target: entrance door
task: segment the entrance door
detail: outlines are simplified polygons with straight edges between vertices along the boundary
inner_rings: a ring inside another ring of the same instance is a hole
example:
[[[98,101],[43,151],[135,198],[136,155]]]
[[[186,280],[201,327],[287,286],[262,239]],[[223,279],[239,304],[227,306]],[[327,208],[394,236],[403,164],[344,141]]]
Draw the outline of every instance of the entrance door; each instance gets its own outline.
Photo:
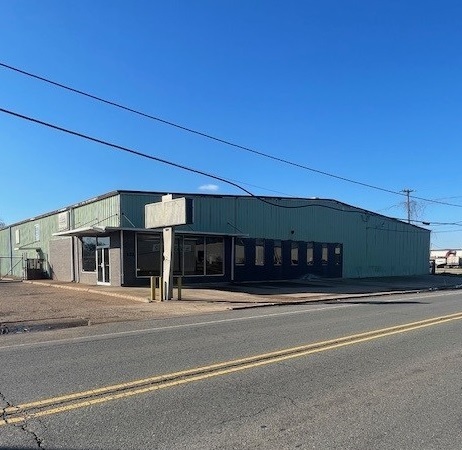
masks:
[[[97,276],[97,284],[110,284],[110,275],[109,268],[110,270],[109,261],[109,247],[97,247],[96,252]]]

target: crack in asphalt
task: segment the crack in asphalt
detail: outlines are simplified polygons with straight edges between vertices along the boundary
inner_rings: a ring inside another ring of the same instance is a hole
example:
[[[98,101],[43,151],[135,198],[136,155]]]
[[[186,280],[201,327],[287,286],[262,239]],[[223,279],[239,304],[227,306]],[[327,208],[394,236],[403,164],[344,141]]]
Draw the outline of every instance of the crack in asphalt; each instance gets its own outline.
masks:
[[[287,401],[295,407],[300,409],[300,407],[297,403],[292,397],[285,395],[281,395],[276,392],[267,392],[254,389],[241,389],[237,388],[234,390],[238,391],[251,395],[256,395],[270,397],[278,398]],[[282,365],[285,363],[277,363]]]
[[[5,409],[10,408],[15,406],[10,402],[7,399],[5,395],[1,392],[0,393],[0,401],[2,401],[7,406],[3,406],[1,412],[1,416],[4,421],[6,421],[7,417],[7,413]]]
[[[275,408],[275,405],[269,405],[263,408],[262,408],[257,411],[246,414],[242,414],[238,415],[225,419],[224,419],[217,423],[218,426],[222,426],[241,421],[245,419],[252,419],[257,417],[264,413],[264,412],[273,408]]]
[[[44,449],[43,443],[43,439],[40,438],[37,433],[29,429],[28,430],[27,414],[23,423],[21,424],[10,424],[10,426],[20,429],[25,433],[31,436],[37,445],[37,448]],[[8,417],[7,408],[15,408],[14,404],[10,402],[2,392],[0,392],[0,400],[4,405],[1,410],[1,417],[5,422],[8,426]]]
[[[27,418],[26,420],[23,424],[19,425],[14,425],[19,428],[26,433],[32,436],[37,445],[37,448],[42,449],[44,449],[43,445],[43,439],[40,438],[37,433],[27,428],[28,427]]]
[[[230,418],[224,419],[216,423],[219,426],[221,426],[245,419],[255,418],[267,411],[277,407],[276,403],[272,404],[269,404],[265,406],[254,412],[247,414],[242,414],[234,416]],[[300,408],[294,399],[288,396],[251,389],[241,389],[238,387],[236,388],[233,384],[235,391],[240,392],[247,395],[254,395],[271,398],[276,398],[281,399],[289,403],[295,407]],[[262,428],[266,428],[266,426],[262,424]]]

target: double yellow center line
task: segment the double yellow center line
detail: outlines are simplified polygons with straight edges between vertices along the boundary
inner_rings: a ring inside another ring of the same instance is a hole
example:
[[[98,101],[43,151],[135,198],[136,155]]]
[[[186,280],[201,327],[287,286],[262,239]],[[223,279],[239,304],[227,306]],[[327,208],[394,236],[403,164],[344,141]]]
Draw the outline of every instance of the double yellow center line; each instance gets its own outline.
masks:
[[[0,427],[9,424],[15,424],[24,422],[29,419],[52,415],[120,399],[126,398],[171,387],[215,377],[305,356],[389,336],[462,319],[462,312],[454,314],[361,333],[315,343],[294,347],[244,358],[237,359],[191,369],[127,382],[75,393],[7,407],[0,414]]]

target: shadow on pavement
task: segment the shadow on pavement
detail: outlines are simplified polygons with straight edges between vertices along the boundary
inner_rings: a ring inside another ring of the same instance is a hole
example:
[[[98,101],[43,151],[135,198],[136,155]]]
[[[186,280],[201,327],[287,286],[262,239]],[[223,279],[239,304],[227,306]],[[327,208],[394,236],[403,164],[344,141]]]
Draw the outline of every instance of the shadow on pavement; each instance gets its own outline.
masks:
[[[323,302],[326,304],[342,303],[343,304],[359,304],[382,305],[396,305],[417,304],[428,304],[428,302],[412,301],[377,301],[363,300],[365,301],[359,300],[355,301],[347,300],[340,300],[342,299],[330,302]]]
[[[228,292],[244,293],[252,295],[275,295],[311,293],[316,294],[337,294],[341,295],[356,294],[371,294],[380,292],[389,293],[413,290],[425,290],[451,288],[462,286],[462,276],[447,275],[427,275],[403,277],[386,277],[347,279],[342,278],[330,279],[315,277],[286,281],[240,282],[225,284],[219,284],[201,285],[200,288]],[[187,286],[194,291],[194,286]]]

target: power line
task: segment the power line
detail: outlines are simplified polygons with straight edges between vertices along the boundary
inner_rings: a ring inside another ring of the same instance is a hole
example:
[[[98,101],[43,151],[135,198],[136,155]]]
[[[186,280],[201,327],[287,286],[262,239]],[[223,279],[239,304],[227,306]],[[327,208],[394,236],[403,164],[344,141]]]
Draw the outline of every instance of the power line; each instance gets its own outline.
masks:
[[[380,208],[382,209],[377,210],[377,212],[388,211],[388,210],[402,206],[402,204],[400,203],[398,204],[397,204],[384,208]]]
[[[376,213],[355,207],[350,210],[342,208],[338,208],[322,204],[309,203],[309,204],[293,206],[283,205],[274,203],[254,194],[250,191],[244,188],[237,183],[216,175],[176,163],[157,157],[126,147],[122,146],[72,130],[15,112],[0,107],[0,112],[38,124],[53,129],[97,143],[138,156],[152,160],[194,173],[224,182],[237,188],[248,194],[249,196],[269,205],[286,209],[300,209],[310,207],[318,207],[348,213],[364,214],[368,216]],[[425,221],[411,220],[411,222],[418,223],[425,225],[437,224],[446,225],[460,225],[460,223],[428,222]],[[398,221],[405,221],[402,218],[388,217]],[[282,198],[283,199],[296,199],[292,197]]]
[[[462,196],[458,195],[458,196],[445,197],[436,199],[437,200],[445,200],[458,198],[462,198]]]
[[[277,207],[288,209],[298,209],[315,206],[345,212],[365,214],[371,214],[371,212],[357,208],[353,210],[346,210],[325,205],[311,203],[304,205],[291,206],[278,204],[271,202],[260,196],[256,196],[250,191],[244,188],[237,183],[216,175],[209,173],[157,157],[126,147],[116,144],[75,131],[68,129],[34,118],[2,108],[0,108],[0,112],[38,124],[50,128],[100,144],[112,148],[155,161],[217,180],[233,186],[264,203]]]
[[[164,119],[123,105],[86,92],[49,79],[0,62],[0,66],[5,68],[27,76],[78,94],[132,113],[182,130],[229,146],[280,162],[326,176],[374,189],[399,195],[403,195],[399,192],[379,187],[353,180],[316,169],[281,158],[223,139]]]
[[[409,194],[414,191],[410,189],[403,189],[402,192],[406,193],[407,199],[404,203],[407,210],[407,219],[408,223],[411,223],[427,225],[447,225],[460,226],[462,225],[462,221],[451,222],[447,222],[431,221],[423,219],[418,220],[416,219],[411,219],[412,202],[410,200],[411,196]],[[403,206],[403,203],[397,204],[381,209],[377,210],[377,212],[386,211],[399,206]],[[446,197],[449,198],[459,198],[462,196],[456,196],[454,197]],[[442,198],[438,200],[443,200]]]
[[[249,191],[235,183],[218,176],[211,174],[179,164],[157,157],[150,155],[122,146],[72,130],[68,129],[24,115],[0,107],[0,112],[1,112],[38,124],[69,134],[94,142],[126,152],[142,157],[157,161],[171,166],[185,170],[221,181],[231,185],[243,191],[252,196],[254,195]]]
[[[431,225],[445,225],[460,226],[462,225],[462,221],[452,222],[445,222],[431,221]],[[425,223],[425,221],[410,220],[412,221],[410,222],[416,222]]]
[[[446,230],[436,231],[432,231],[433,235],[434,234],[448,233],[461,232],[462,230],[462,229],[456,229],[454,230]]]
[[[333,174],[301,164],[272,155],[211,135],[161,118],[123,105],[66,85],[1,62],[0,67],[2,67],[66,90],[132,113],[176,128],[220,143],[282,163],[346,182],[381,191],[401,196],[406,195],[405,193],[384,188]],[[412,198],[427,202],[462,208],[462,205],[455,204],[412,196]]]

